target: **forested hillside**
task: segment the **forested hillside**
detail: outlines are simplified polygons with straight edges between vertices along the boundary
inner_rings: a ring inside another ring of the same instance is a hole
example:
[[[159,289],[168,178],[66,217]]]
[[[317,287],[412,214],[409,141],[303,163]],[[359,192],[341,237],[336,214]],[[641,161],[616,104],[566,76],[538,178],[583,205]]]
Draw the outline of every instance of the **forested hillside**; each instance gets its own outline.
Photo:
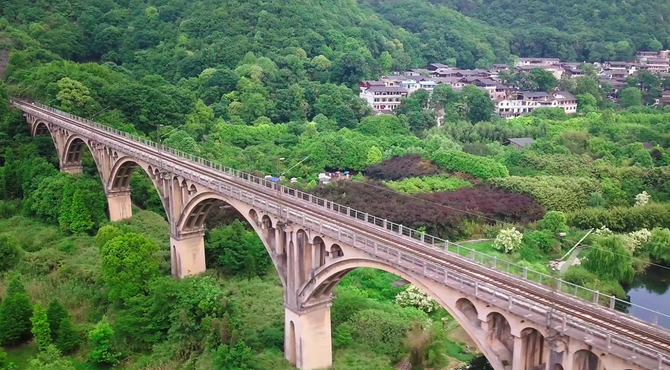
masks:
[[[506,120],[491,114],[495,106],[486,91],[467,85],[458,92],[443,83],[430,94],[421,88],[401,101],[394,115],[374,115],[367,103],[358,97],[357,82],[392,71],[439,61],[471,68],[531,55],[596,60],[631,56],[636,49],[667,47],[665,5],[640,1],[612,4],[606,0],[557,6],[556,0],[474,3],[443,0],[247,0],[7,0],[0,2],[0,63],[10,53],[0,93],[0,370],[59,370],[116,368],[132,370],[258,370],[295,368],[284,360],[283,291],[262,241],[240,215],[217,210],[208,217],[205,245],[207,273],[178,281],[170,277],[169,229],[159,195],[144,172],[135,170],[130,181],[134,217],[120,222],[109,222],[105,197],[93,159],[84,146],[82,175],[58,172],[59,161],[50,136],[31,137],[22,114],[8,105],[8,95],[23,96],[258,176],[285,174],[280,182],[451,241],[489,239],[468,245],[480,252],[581,285],[618,297],[626,310],[627,285],[651,263],[670,265],[670,110],[641,104],[621,104],[628,109],[617,110],[592,74],[560,82],[579,102],[578,111],[568,116],[562,109],[540,108],[521,118]],[[414,287],[397,286],[398,277],[381,271],[356,269],[335,290],[332,312],[334,370],[390,370],[409,357],[414,368],[461,369],[480,354],[449,313]],[[552,273],[549,268],[593,228],[574,257],[584,262]],[[645,101],[661,95],[661,82],[647,72],[643,82]],[[318,175],[324,172],[351,171],[346,180],[319,186]],[[510,138],[524,138],[533,143],[520,150],[508,144]],[[435,111],[444,110],[446,119],[439,128]]]
[[[557,57],[563,60],[591,61],[632,59],[636,50],[658,50],[669,47],[670,23],[670,6],[667,1],[657,0],[635,0],[631,1],[599,0],[580,1],[574,0],[428,0],[432,3],[447,6],[466,15],[513,34],[510,47],[513,54],[520,56]]]

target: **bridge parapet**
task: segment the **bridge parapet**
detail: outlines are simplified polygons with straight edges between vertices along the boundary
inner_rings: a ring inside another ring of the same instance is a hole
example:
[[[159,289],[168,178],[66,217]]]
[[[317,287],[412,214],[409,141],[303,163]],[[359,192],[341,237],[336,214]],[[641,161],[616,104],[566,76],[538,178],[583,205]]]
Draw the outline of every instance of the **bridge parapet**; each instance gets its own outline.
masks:
[[[615,353],[642,368],[651,369],[670,368],[670,343],[668,332],[657,325],[659,314],[652,311],[650,322],[614,310],[620,300],[478,252],[468,248],[285,186],[193,156],[49,107],[13,99],[11,104],[25,112],[31,125],[41,120],[63,129],[69,136],[78,135],[85,139],[86,144],[104,153],[105,157],[97,157],[96,162],[106,185],[115,180],[111,168],[124,156],[129,156],[152,177],[162,197],[171,226],[173,264],[179,277],[204,270],[204,246],[199,239],[192,239],[192,231],[184,228],[197,205],[197,197],[208,192],[217,194],[241,211],[263,238],[287,290],[287,307],[298,313],[329,300],[331,289],[321,290],[321,297],[316,296],[319,272],[332,266],[333,260],[322,266],[314,261],[320,258],[315,254],[308,259],[311,266],[300,268],[312,274],[298,276],[296,258],[289,253],[302,253],[297,245],[290,246],[300,229],[357,249],[372,258],[409,274],[447,286],[510,313],[547,327],[565,336],[587,338],[589,345],[607,353]],[[121,200],[119,218],[128,217],[129,200]],[[279,223],[296,229],[288,232],[278,230]],[[270,215],[269,226],[263,223],[263,215]],[[202,210],[202,216],[206,218],[207,210]],[[105,185],[106,192],[113,188]]]

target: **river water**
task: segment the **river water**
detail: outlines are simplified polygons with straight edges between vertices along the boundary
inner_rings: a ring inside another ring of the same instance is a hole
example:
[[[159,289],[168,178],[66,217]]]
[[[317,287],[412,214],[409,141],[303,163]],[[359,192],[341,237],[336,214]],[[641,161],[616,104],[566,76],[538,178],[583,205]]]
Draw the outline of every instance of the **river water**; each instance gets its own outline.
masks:
[[[636,275],[633,282],[629,286],[625,287],[631,304],[642,306],[669,316],[665,317],[659,314],[659,325],[670,329],[670,269],[654,266],[653,265],[648,267],[644,273]],[[629,308],[629,312],[635,316],[649,320],[653,318],[653,314],[640,309],[633,306]]]

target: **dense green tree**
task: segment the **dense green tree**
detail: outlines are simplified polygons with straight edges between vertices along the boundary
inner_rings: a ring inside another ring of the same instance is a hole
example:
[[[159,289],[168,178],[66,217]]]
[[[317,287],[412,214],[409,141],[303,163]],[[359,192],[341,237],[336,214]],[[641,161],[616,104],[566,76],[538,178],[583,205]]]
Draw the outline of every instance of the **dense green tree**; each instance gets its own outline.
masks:
[[[657,228],[657,229],[652,230],[652,235],[649,241],[648,247],[650,254],[654,260],[659,261],[666,263],[670,262],[670,230]]]
[[[379,148],[375,146],[372,146],[368,152],[368,164],[376,164],[382,162],[383,158],[383,154]]]
[[[159,249],[155,242],[141,235],[133,233],[127,233],[106,243],[101,250],[101,267],[103,278],[109,288],[109,300],[125,300],[134,296],[145,293],[151,280],[158,276],[158,262],[154,254]]]
[[[549,71],[538,68],[534,68],[529,73],[529,77],[537,87],[538,90],[547,92],[551,92],[558,85],[558,81],[554,75]]]
[[[264,246],[256,233],[252,230],[247,230],[242,222],[235,220],[230,225],[214,229],[209,232],[206,247],[206,255],[209,266],[222,268],[227,273],[233,275],[241,275],[249,277],[256,276],[261,276],[267,273],[271,263]]]
[[[623,108],[627,108],[642,105],[642,94],[640,90],[636,87],[629,87],[623,89],[619,92],[620,104]]]
[[[213,370],[235,370],[256,369],[253,351],[241,341],[233,345],[222,344],[213,354]]]
[[[431,102],[434,108],[446,108],[449,104],[457,102],[458,98],[458,93],[456,93],[450,85],[446,84],[440,84],[435,87],[431,95]]]
[[[89,113],[93,113],[96,108],[96,104],[92,97],[88,88],[78,81],[65,77],[57,82],[59,90],[56,96],[56,98],[63,109],[78,115],[85,116]]]
[[[54,342],[56,341],[60,323],[64,318],[70,318],[66,308],[62,305],[60,301],[54,298],[49,304],[46,313],[51,336],[51,337]]]
[[[91,351],[88,356],[88,361],[98,364],[105,364],[112,365],[118,363],[118,353],[112,348],[111,341],[114,335],[114,331],[111,326],[106,316],[104,316],[101,321],[97,323],[93,329],[88,334],[88,340]]]
[[[541,229],[556,233],[564,232],[568,231],[567,221],[566,217],[564,213],[559,211],[548,211],[545,215],[541,222]]]
[[[470,121],[474,123],[482,121],[486,121],[490,120],[492,114],[495,106],[488,93],[472,85],[467,85],[462,88],[460,95],[461,101],[466,105],[467,115]]]
[[[603,279],[612,279],[617,281],[626,282],[631,282],[635,273],[633,269],[631,261],[632,257],[629,251],[627,251],[625,245],[626,243],[622,236],[617,235],[604,238],[597,241],[595,246],[590,249],[584,266],[589,270],[593,272]]]
[[[11,236],[3,233],[0,237],[0,272],[6,271],[16,266],[19,261],[20,257],[20,250],[17,241]]]
[[[92,229],[94,225],[93,221],[91,219],[91,214],[86,206],[83,191],[78,189],[74,193],[69,211],[65,209],[65,212],[69,212],[69,216],[65,216],[69,221],[69,230],[73,233],[79,233],[88,231]]]
[[[116,227],[111,225],[105,225],[99,229],[96,235],[95,240],[97,247],[102,250],[103,246],[108,242],[113,239],[124,234],[123,231]]]
[[[358,52],[348,52],[336,60],[333,64],[331,75],[332,78],[335,82],[347,85],[352,87],[365,78],[370,72],[370,68],[364,56]]]
[[[75,350],[79,346],[80,338],[78,333],[73,326],[69,317],[64,317],[61,321],[58,326],[58,330],[56,344],[59,350],[66,354],[71,352]]]
[[[32,309],[30,301],[26,293],[15,293],[5,297],[0,308],[0,345],[16,345],[31,337],[31,325]]]
[[[32,328],[31,331],[33,335],[36,344],[39,351],[45,351],[48,346],[52,345],[52,337],[46,311],[39,303],[33,306],[33,314],[30,320],[32,324]]]

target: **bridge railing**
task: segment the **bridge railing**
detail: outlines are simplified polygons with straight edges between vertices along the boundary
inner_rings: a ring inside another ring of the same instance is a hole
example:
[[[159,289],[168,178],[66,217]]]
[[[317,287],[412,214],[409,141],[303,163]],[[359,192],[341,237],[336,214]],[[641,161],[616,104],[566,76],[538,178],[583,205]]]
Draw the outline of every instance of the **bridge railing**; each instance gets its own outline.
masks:
[[[426,246],[438,251],[462,257],[486,267],[510,274],[531,282],[537,283],[563,293],[614,311],[621,312],[629,316],[657,326],[670,328],[670,315],[623,300],[613,295],[609,295],[586,287],[565,281],[560,278],[519,265],[475,250],[451,241],[430,235],[426,233],[331,201],[294,188],[287,187],[248,173],[224,166],[201,157],[159,144],[147,139],[47,106],[37,102],[31,103],[12,98],[11,101],[26,105],[33,105],[49,111],[143,144],[151,147],[160,152],[165,152],[188,160],[194,163],[223,172],[239,180],[269,188],[279,190],[282,194],[308,202],[315,206],[382,228],[401,237],[409,238]]]

